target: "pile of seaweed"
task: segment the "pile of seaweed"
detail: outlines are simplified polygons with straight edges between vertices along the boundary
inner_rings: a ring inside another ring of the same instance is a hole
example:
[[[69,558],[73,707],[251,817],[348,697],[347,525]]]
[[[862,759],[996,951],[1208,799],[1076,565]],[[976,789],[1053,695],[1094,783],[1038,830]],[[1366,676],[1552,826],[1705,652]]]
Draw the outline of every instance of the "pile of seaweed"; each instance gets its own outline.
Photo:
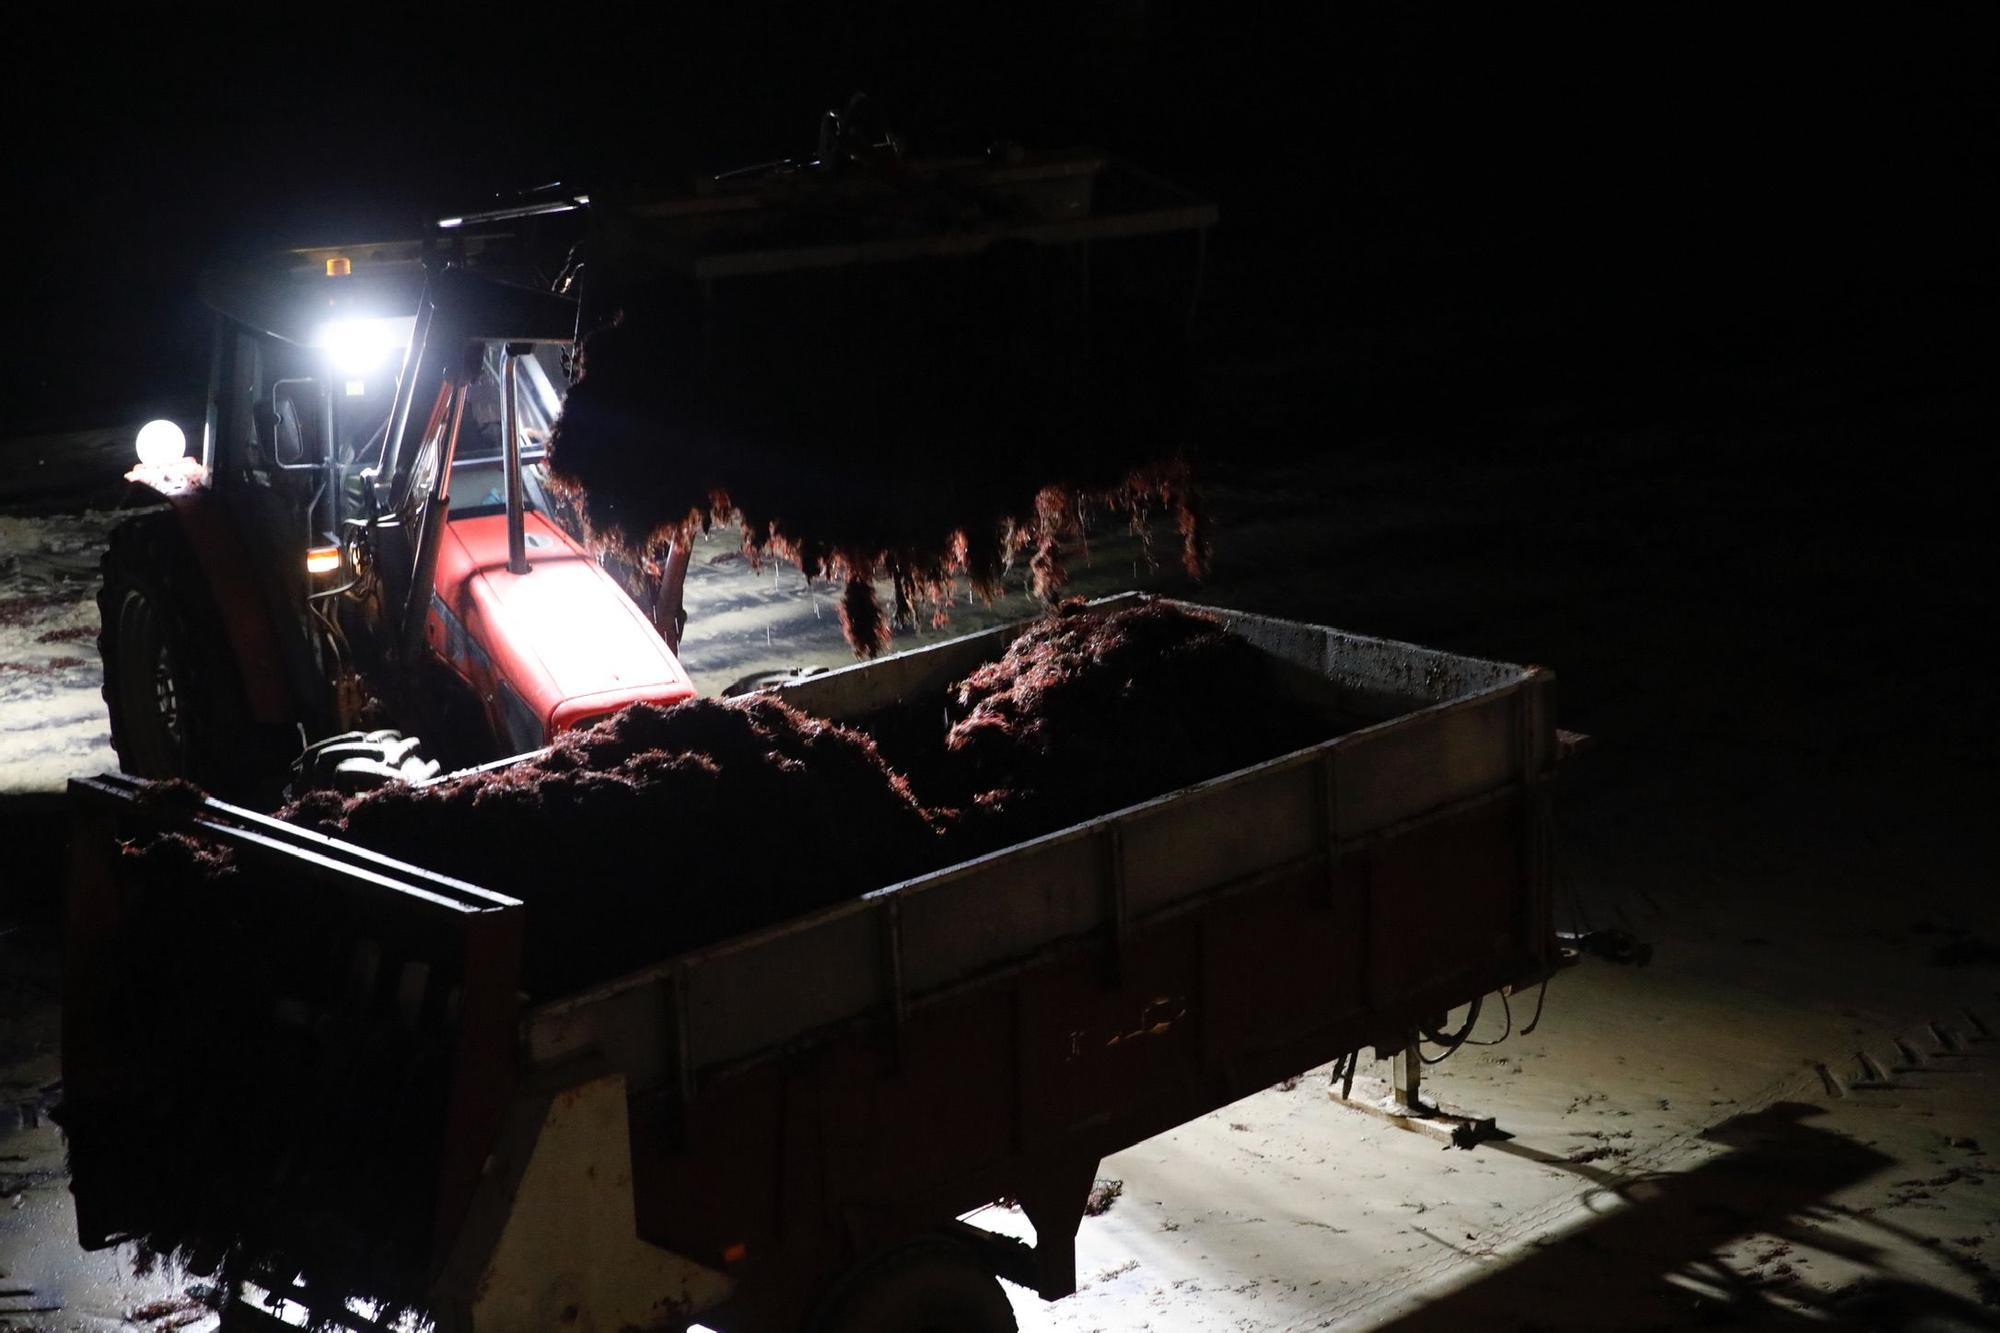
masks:
[[[1172,516],[1185,568],[1198,578],[1210,560],[1205,520],[1189,467],[1196,413],[1183,333],[1184,315],[1095,296],[1086,310],[1079,261],[1060,248],[1013,243],[972,256],[720,281],[704,291],[663,278],[624,302],[620,319],[588,337],[551,443],[550,474],[578,500],[593,537],[612,547],[642,550],[717,522],[738,521],[753,559],[769,552],[794,562],[810,577],[842,582],[841,623],[855,652],[871,656],[887,644],[892,623],[877,600],[876,580],[891,586],[894,624],[945,617],[956,579],[990,600],[1009,564],[1026,559],[1035,590],[1053,604],[1066,580],[1066,562],[1094,517],[1121,515],[1143,534],[1155,516]]]
[[[722,938],[798,915],[1023,838],[1036,836],[1328,738],[1331,726],[1279,687],[1270,659],[1213,617],[1155,601],[1107,614],[1068,602],[1024,631],[1002,656],[948,687],[943,700],[923,700],[860,731],[805,714],[770,695],[632,707],[521,762],[420,787],[392,786],[354,797],[312,792],[281,814],[289,820],[524,901],[530,918],[524,980],[531,994],[561,993]]]
[[[391,786],[355,797],[313,792],[281,816],[428,869],[523,899],[529,916],[523,983],[532,994],[558,994],[712,941],[841,901],[938,864],[945,852],[941,827],[863,733],[797,711],[767,695],[693,701],[666,708],[639,703],[588,729],[567,734],[548,750],[521,762],[420,787]]]
[[[980,667],[949,689],[947,729],[940,754],[910,760],[928,797],[958,811],[956,835],[963,855],[1045,833],[1328,739],[1332,724],[1292,699],[1275,678],[1272,660],[1214,618],[1154,601],[1108,615],[1067,604],[1023,632],[1000,658]]]

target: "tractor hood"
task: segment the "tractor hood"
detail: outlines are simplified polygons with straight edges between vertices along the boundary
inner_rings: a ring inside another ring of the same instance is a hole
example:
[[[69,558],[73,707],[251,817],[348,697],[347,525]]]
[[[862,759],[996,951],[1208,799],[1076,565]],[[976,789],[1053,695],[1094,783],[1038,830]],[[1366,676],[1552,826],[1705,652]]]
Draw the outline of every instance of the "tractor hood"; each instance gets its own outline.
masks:
[[[530,512],[525,519],[530,572],[521,576],[508,572],[506,517],[498,514],[452,519],[443,535],[427,631],[432,647],[474,686],[507,743],[523,750],[544,746],[558,734],[635,702],[670,704],[694,697],[696,691],[684,669],[641,610],[586,552],[541,514]]]

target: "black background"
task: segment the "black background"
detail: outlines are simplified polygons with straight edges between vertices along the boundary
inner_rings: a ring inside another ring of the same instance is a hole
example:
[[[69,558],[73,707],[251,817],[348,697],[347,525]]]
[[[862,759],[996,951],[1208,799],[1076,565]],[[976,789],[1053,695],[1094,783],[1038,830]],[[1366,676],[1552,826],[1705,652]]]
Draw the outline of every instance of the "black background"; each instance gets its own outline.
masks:
[[[199,265],[225,246],[406,234],[426,219],[545,181],[667,180],[810,149],[816,112],[868,88],[918,143],[962,130],[1003,132],[1032,144],[1102,144],[1209,194],[1223,206],[1203,330],[1222,362],[1367,346],[1346,374],[1358,383],[1537,394],[1580,380],[1656,375],[1691,358],[1756,360],[1840,336],[1907,344],[1983,323],[1991,304],[1995,120],[1994,27],[1986,5],[1700,8],[1096,3],[461,11],[453,14],[208,12],[22,21],[8,103],[14,240],[10,282],[16,422],[80,422],[199,382],[205,326],[193,293]]]

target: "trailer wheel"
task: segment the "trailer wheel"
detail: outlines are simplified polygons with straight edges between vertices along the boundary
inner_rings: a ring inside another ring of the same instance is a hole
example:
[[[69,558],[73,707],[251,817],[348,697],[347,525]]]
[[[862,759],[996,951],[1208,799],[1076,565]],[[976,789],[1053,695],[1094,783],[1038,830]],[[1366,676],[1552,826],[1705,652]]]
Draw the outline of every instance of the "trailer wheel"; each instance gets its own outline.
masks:
[[[917,1240],[859,1266],[842,1280],[811,1323],[812,1333],[1016,1333],[1017,1326],[1011,1307],[999,1282],[963,1244],[942,1237]]]
[[[188,778],[220,796],[269,804],[282,788],[297,741],[285,728],[254,722],[219,616],[171,513],[153,513],[128,520],[114,528],[102,564],[99,647],[112,743],[124,771],[146,778]]]

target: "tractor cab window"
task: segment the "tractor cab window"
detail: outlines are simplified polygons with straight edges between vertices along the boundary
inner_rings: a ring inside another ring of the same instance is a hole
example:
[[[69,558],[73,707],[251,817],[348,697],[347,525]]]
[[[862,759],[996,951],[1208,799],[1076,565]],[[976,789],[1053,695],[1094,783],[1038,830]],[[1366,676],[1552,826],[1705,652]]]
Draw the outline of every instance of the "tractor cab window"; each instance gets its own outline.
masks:
[[[505,506],[504,445],[504,354],[499,344],[486,347],[478,380],[470,387],[454,463],[451,487],[454,514],[466,515],[503,511]],[[563,378],[558,364],[553,375],[548,364],[554,349],[540,348],[518,360],[518,409],[525,498],[529,507],[547,510],[543,463],[553,424],[560,411]]]
[[[273,338],[238,332],[230,342],[222,464],[261,484],[270,485],[276,472],[316,460],[323,445],[325,416],[318,390],[317,357],[308,349]]]
[[[368,366],[344,365],[322,349],[240,331],[232,338],[227,372],[223,463],[260,484],[271,484],[275,474],[290,470],[314,470],[332,462],[344,471],[372,466],[381,459],[399,359],[384,355]]]
[[[430,406],[421,441],[410,464],[403,499],[404,505],[416,505],[430,493],[435,482],[438,465],[448,435],[452,394],[448,383],[440,382]],[[422,410],[419,402],[416,410]]]
[[[413,316],[352,321],[350,335],[332,334],[325,349],[324,372],[334,425],[332,459],[343,471],[354,472],[379,466],[382,460],[397,384],[415,321]]]
[[[394,383],[392,378],[370,393],[365,393],[354,380],[338,385],[335,402],[335,442],[334,459],[345,469],[356,470],[378,466],[382,458],[393,400]]]

